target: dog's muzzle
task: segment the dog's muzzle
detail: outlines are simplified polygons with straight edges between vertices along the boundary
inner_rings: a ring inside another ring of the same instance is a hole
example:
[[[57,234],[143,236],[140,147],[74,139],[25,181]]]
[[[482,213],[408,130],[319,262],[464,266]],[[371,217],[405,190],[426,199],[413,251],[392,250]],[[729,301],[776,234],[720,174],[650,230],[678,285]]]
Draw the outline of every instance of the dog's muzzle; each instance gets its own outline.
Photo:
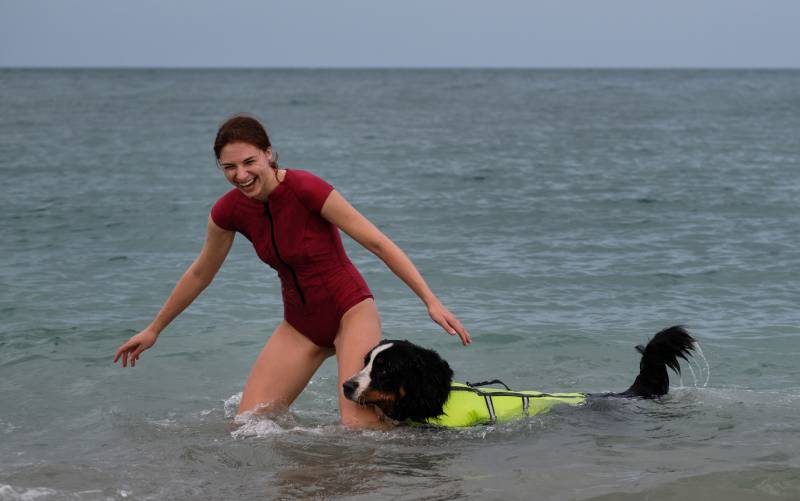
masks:
[[[347,399],[355,401],[355,394],[358,388],[358,382],[352,379],[348,379],[343,385],[343,391],[344,395]]]

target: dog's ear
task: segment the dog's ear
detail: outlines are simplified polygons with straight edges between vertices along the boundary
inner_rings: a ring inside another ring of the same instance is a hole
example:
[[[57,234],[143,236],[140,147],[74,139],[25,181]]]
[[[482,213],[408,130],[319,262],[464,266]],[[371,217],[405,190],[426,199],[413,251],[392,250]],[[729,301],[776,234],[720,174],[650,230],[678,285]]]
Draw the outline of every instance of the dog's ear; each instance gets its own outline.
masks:
[[[435,351],[409,344],[410,348],[406,356],[406,366],[403,388],[405,395],[402,395],[396,410],[401,419],[411,419],[415,421],[423,421],[428,418],[441,415],[443,411],[443,406],[449,396],[451,382],[453,373],[448,363],[441,358]]]

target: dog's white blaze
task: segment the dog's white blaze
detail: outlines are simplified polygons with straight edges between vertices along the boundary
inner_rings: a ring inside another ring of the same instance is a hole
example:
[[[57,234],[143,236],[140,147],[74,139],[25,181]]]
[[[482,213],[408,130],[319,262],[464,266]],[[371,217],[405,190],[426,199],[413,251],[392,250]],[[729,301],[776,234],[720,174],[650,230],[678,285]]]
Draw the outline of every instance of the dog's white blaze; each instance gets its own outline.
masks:
[[[383,351],[393,346],[393,343],[387,343],[376,348],[371,352],[369,360],[365,367],[352,378],[352,380],[356,381],[358,385],[353,397],[356,399],[360,398],[361,394],[368,388],[371,382],[370,374],[371,372],[373,363],[377,355]]]

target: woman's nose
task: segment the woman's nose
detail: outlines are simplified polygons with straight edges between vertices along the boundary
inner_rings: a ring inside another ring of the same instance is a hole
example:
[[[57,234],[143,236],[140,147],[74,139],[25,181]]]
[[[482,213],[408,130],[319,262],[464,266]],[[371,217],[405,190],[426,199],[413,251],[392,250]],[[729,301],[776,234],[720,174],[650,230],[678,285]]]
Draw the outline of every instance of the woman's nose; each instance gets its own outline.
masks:
[[[247,175],[244,165],[241,165],[241,164],[236,166],[234,178],[235,181],[246,179]]]

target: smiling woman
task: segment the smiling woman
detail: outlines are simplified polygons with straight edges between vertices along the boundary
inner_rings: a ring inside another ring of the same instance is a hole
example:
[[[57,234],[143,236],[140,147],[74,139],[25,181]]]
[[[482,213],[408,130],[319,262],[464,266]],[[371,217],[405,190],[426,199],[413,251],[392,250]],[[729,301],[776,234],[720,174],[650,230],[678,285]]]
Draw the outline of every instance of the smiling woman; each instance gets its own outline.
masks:
[[[236,234],[241,233],[252,243],[258,257],[278,272],[284,305],[284,320],[278,325],[257,358],[243,391],[239,412],[282,409],[293,402],[325,359],[335,353],[338,364],[340,414],[344,424],[352,426],[372,426],[380,420],[373,410],[360,406],[344,397],[340,384],[360,370],[363,358],[380,340],[380,319],[370,288],[345,253],[339,233],[340,229],[376,255],[421,298],[427,307],[430,317],[451,335],[458,335],[465,346],[470,342],[470,335],[454,315],[443,306],[403,251],[354,208],[330,185],[310,172],[279,168],[268,135],[258,120],[247,115],[237,115],[226,121],[219,129],[213,148],[226,179],[235,187],[216,202],[208,219],[207,238],[200,255],[184,274],[158,314],[148,327],[131,338],[117,350],[114,361],[121,359],[124,367],[130,362],[133,367],[143,351],[151,347],[163,329],[189,305],[211,282],[227,256]]]

